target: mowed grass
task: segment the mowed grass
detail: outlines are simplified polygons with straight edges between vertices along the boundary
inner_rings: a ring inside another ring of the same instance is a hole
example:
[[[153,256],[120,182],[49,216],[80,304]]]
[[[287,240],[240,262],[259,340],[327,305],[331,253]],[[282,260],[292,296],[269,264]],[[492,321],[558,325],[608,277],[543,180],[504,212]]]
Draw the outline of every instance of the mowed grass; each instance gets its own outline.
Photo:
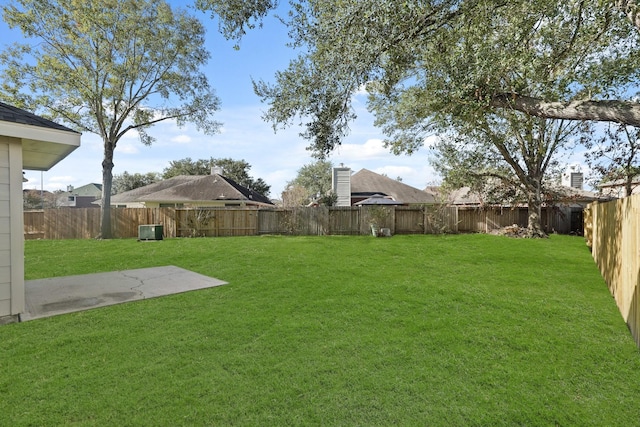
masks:
[[[134,240],[26,241],[25,254],[27,279],[167,265],[174,265],[230,282],[225,286],[0,327],[0,425],[285,425],[574,426],[627,426],[640,425],[640,355],[581,237],[556,236],[543,240],[520,240],[484,235],[449,236],[395,236],[387,240],[368,237],[261,237],[169,240],[143,243]]]

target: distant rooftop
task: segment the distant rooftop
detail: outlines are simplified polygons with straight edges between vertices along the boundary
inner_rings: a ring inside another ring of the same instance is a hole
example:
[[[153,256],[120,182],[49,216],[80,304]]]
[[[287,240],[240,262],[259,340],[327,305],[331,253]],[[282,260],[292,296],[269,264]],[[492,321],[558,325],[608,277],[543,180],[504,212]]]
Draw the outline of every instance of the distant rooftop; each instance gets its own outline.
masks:
[[[391,197],[395,200],[407,204],[415,204],[436,203],[436,196],[432,193],[421,190],[408,185],[401,182],[365,169],[362,169],[351,176],[351,193],[352,197],[357,196],[369,197],[378,194]]]

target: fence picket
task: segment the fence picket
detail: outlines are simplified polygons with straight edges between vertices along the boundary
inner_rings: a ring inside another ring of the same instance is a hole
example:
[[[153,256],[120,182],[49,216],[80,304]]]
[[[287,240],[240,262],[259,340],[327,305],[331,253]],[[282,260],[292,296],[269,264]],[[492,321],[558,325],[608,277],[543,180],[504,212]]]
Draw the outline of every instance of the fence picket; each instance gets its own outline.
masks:
[[[640,239],[638,235],[640,228],[640,194],[625,198],[604,203],[593,203],[588,206],[584,216],[584,224],[586,244],[591,248],[592,255],[614,299],[638,346],[640,346],[640,273]]]

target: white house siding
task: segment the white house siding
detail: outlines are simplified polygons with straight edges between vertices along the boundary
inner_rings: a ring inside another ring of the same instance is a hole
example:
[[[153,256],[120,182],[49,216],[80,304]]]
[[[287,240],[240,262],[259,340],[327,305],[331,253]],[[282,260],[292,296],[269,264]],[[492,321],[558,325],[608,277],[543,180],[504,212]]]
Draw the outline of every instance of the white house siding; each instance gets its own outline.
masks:
[[[11,254],[10,207],[9,194],[10,196],[9,163],[9,143],[0,143],[0,316],[11,315],[11,266],[10,268]]]
[[[19,140],[0,136],[0,317],[20,314],[24,309],[24,266],[23,255],[24,247],[22,229],[22,148]]]

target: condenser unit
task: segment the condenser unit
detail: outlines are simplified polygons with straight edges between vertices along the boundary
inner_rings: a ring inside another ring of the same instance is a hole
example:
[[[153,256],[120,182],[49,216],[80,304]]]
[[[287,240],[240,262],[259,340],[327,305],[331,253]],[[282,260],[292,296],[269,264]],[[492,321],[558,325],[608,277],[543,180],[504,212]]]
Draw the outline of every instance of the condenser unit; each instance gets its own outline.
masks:
[[[163,225],[159,224],[152,224],[150,225],[139,225],[139,240],[146,240],[144,241],[153,240],[163,240]]]

